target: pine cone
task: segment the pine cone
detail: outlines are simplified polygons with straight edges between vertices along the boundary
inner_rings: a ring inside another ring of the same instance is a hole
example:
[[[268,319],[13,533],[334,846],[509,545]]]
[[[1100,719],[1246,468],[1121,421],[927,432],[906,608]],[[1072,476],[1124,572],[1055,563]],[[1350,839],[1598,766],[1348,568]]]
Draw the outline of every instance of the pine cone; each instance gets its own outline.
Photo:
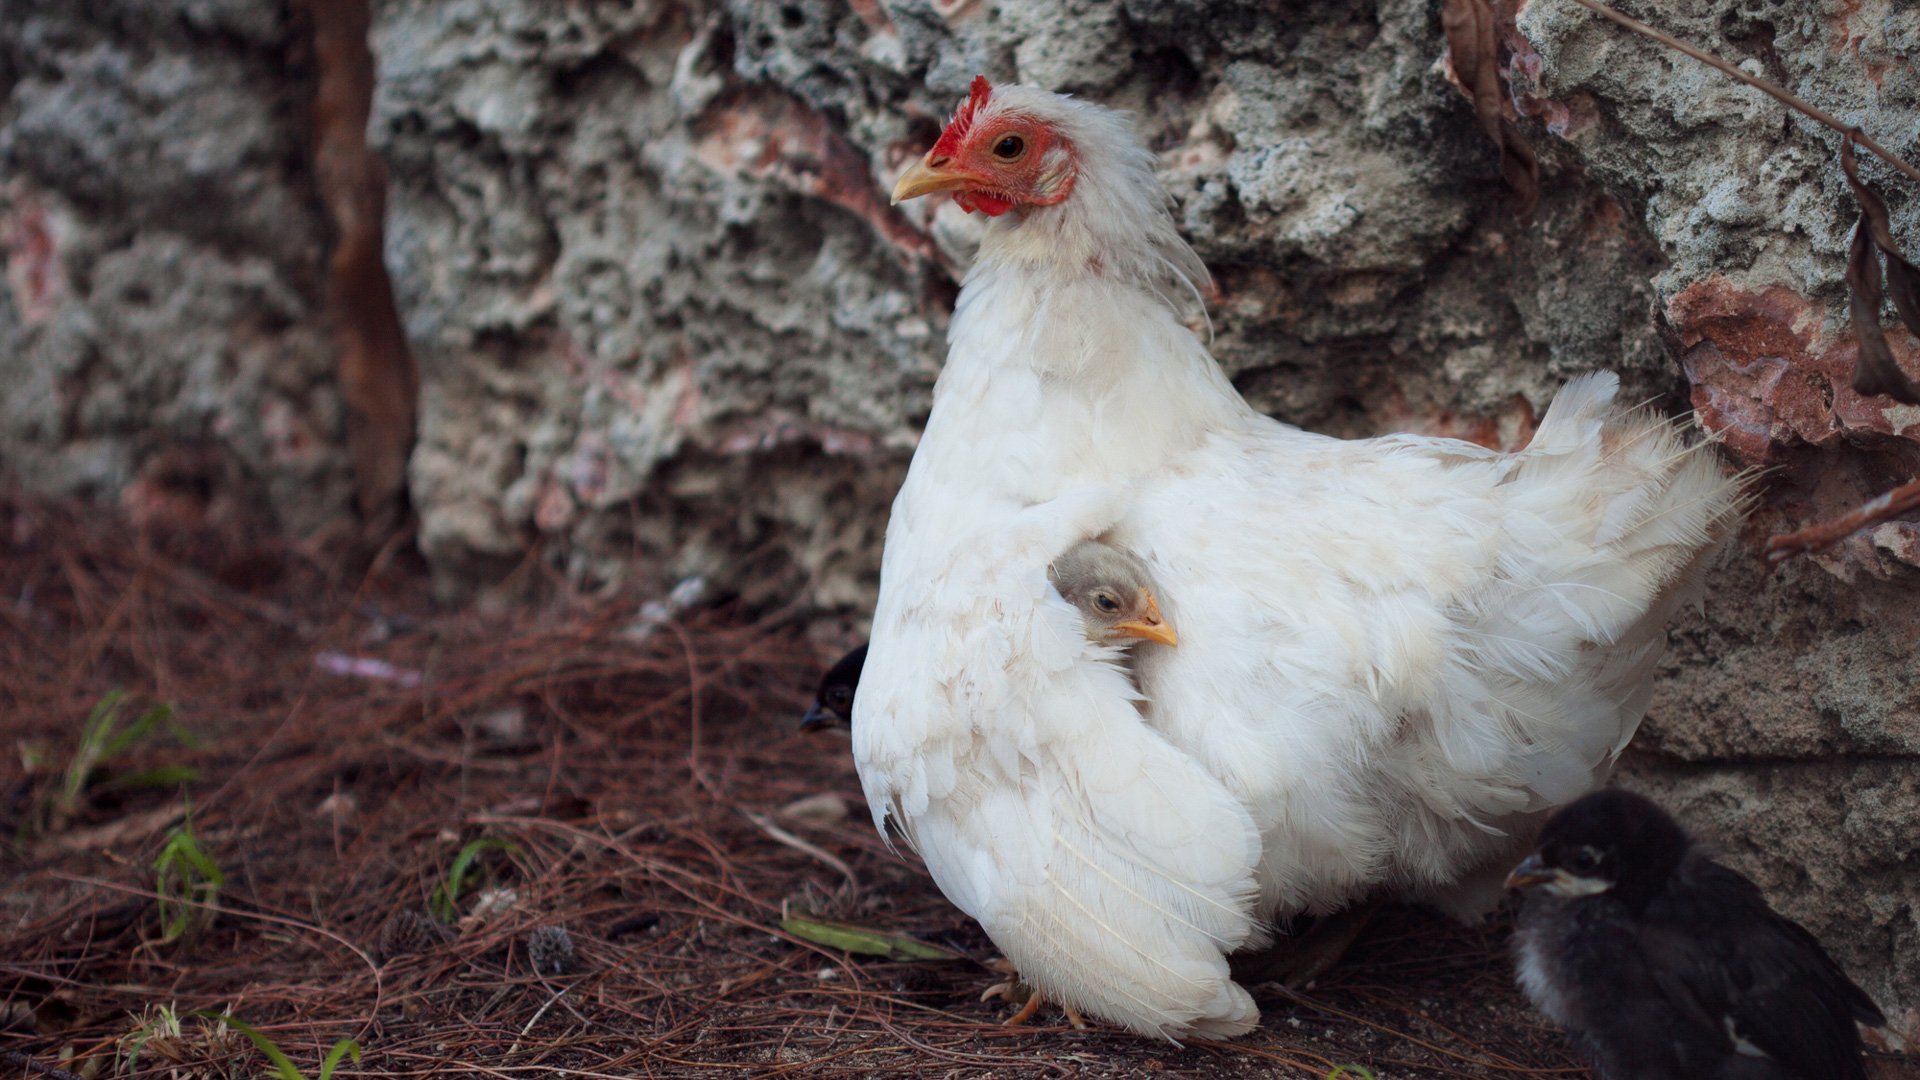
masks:
[[[543,975],[564,975],[573,969],[575,957],[574,945],[567,930],[559,925],[548,925],[537,928],[527,936],[525,946],[529,960],[536,973]]]
[[[448,941],[453,937],[451,930],[418,909],[405,909],[390,917],[380,928],[376,945],[376,957],[383,963],[396,957],[421,952]]]

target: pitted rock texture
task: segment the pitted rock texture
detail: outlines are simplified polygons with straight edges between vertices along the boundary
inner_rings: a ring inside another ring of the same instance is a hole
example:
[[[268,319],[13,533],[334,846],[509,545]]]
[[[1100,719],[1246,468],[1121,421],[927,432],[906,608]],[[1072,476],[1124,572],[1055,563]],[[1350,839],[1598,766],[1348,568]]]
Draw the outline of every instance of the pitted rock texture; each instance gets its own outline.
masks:
[[[1520,108],[1545,120],[1588,170],[1644,222],[1666,263],[1653,279],[1662,334],[1687,378],[1698,418],[1736,465],[1773,470],[1756,484],[1761,499],[1742,543],[1717,567],[1704,608],[1678,626],[1658,696],[1628,766],[1636,778],[1715,839],[1789,912],[1804,919],[1878,998],[1910,1043],[1920,1034],[1920,698],[1914,674],[1920,628],[1920,524],[1895,521],[1858,535],[1829,553],[1775,570],[1760,561],[1759,538],[1848,510],[1920,473],[1920,410],[1856,394],[1848,384],[1856,349],[1845,321],[1844,259],[1857,213],[1837,163],[1840,137],[1761,94],[1566,2],[1526,0],[1515,27],[1525,44],[1512,66]],[[1920,159],[1920,9],[1891,0],[1839,3],[1622,3],[1621,8],[1782,85],[1912,161]],[[1877,160],[1863,160],[1862,177],[1889,201],[1895,230],[1910,253],[1920,246],[1920,190]],[[1888,340],[1907,371],[1920,371],[1920,347],[1898,328]]]
[[[1753,91],[1560,0],[1503,0],[1516,117],[1541,153],[1543,200],[1531,228],[1508,219],[1496,158],[1446,71],[1437,5],[1426,0],[1346,0],[1286,5],[1190,0],[691,0],[382,0],[371,37],[381,71],[369,137],[391,168],[387,262],[422,375],[420,438],[408,473],[421,544],[450,596],[486,590],[532,556],[588,587],[619,578],[663,589],[697,575],[710,595],[808,601],[820,615],[860,621],[872,600],[886,510],[925,417],[950,308],[979,226],[950,204],[886,205],[890,180],[930,143],[973,74],[1038,83],[1128,108],[1158,154],[1179,220],[1216,273],[1215,350],[1249,398],[1285,420],[1346,436],[1409,428],[1517,446],[1565,377],[1597,366],[1623,371],[1632,393],[1697,416],[1736,467],[1764,467],[1753,524],[1716,567],[1703,609],[1684,620],[1630,768],[1739,856],[1917,1035],[1920,799],[1920,703],[1911,674],[1920,625],[1920,527],[1891,522],[1819,558],[1770,569],[1757,553],[1763,537],[1849,508],[1915,473],[1920,412],[1852,394],[1842,269],[1854,213],[1836,162],[1837,137]],[[297,19],[214,0],[97,6],[24,0],[0,28],[9,293],[0,306],[0,362],[8,379],[0,448],[43,484],[110,495],[139,488],[184,443],[219,458],[217,483],[264,487],[282,525],[300,530],[345,507],[348,488],[318,297],[325,236],[303,175]],[[1920,9],[1901,0],[1637,0],[1622,7],[1784,84],[1912,159],[1920,157]],[[1920,254],[1920,191],[1862,157],[1910,253]],[[1894,353],[1920,371],[1920,347],[1896,328]]]
[[[0,243],[6,251],[8,286],[0,311],[0,445],[9,472],[47,488],[121,500],[137,519],[169,524],[210,513],[308,532],[339,516],[349,505],[331,351],[319,312],[325,242],[309,179],[302,168],[307,95],[288,16],[269,5],[223,0],[172,3],[18,0],[0,21]]]
[[[1047,83],[1131,108],[1162,156],[1183,220],[1218,273],[1217,350],[1253,398],[1287,418],[1350,434],[1410,425],[1493,438],[1522,436],[1554,385],[1603,356],[1650,396],[1679,385],[1646,317],[1658,255],[1616,199],[1569,170],[1550,193],[1537,231],[1510,229],[1497,204],[1497,172],[1468,126],[1460,97],[1435,68],[1435,24],[1423,3],[1333,5],[1283,21],[1252,6],[735,3],[711,12],[664,5],[489,5],[384,3],[374,41],[383,69],[373,135],[392,165],[391,262],[429,388],[412,481],[424,546],[451,586],[485,584],[537,542],[581,576],[730,577],[737,551],[774,542],[818,600],[858,610],[870,595],[878,551],[846,536],[875,536],[924,416],[954,287],[979,228],[953,205],[886,206],[885,183],[928,145],[973,73]],[[801,485],[862,493],[819,523],[755,508],[693,538],[633,509],[671,486],[683,460],[749,458],[761,475],[796,466]]]

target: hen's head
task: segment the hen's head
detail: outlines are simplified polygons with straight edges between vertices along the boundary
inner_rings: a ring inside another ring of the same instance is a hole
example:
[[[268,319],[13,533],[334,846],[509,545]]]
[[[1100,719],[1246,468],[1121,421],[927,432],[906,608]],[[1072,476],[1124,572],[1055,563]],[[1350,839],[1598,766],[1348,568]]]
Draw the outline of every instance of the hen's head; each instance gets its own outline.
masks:
[[[1204,264],[1180,236],[1156,171],[1156,161],[1122,112],[1027,85],[991,85],[985,77],[975,77],[969,94],[930,151],[900,178],[892,194],[895,203],[927,194],[950,193],[961,207],[997,219],[983,235],[975,266],[1027,265],[1062,274],[1094,274],[1106,280],[1142,285],[1164,297],[1186,290],[1198,299],[1209,279]]]
[[[963,209],[996,217],[1012,209],[1051,206],[1066,200],[1073,190],[1080,164],[1074,143],[1063,131],[1062,117],[1048,117],[1050,100],[1066,100],[1017,86],[996,91],[984,75],[974,77],[969,97],[962,103],[932,149],[900,178],[891,196],[894,203],[929,194],[949,191]]]

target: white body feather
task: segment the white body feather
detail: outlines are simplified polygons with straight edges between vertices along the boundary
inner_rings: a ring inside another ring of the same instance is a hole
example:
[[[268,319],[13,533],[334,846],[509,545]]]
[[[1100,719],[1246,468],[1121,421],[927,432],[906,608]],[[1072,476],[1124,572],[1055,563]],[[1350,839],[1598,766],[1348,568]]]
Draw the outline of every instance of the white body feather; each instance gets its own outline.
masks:
[[[1199,264],[1174,231],[1148,160],[1112,112],[1020,88],[994,93],[1060,124],[1078,147],[1084,170],[1071,205],[996,221],[963,288],[931,417],[889,524],[880,600],[853,721],[855,757],[877,824],[906,834],[947,896],[982,925],[1028,980],[1055,997],[1140,1031],[1172,1037],[1236,1035],[1258,1020],[1223,960],[1275,917],[1330,910],[1383,887],[1474,915],[1497,895],[1496,863],[1526,837],[1531,818],[1584,792],[1603,776],[1643,715],[1668,613],[1736,508],[1733,490],[1706,453],[1685,448],[1667,423],[1618,408],[1612,375],[1584,376],[1563,389],[1527,450],[1505,455],[1453,440],[1401,436],[1348,442],[1305,433],[1260,416],[1239,397],[1166,299]],[[1106,531],[1146,559],[1179,648],[1137,648],[1145,723],[1130,682],[1045,581],[1046,562],[1077,540]]]

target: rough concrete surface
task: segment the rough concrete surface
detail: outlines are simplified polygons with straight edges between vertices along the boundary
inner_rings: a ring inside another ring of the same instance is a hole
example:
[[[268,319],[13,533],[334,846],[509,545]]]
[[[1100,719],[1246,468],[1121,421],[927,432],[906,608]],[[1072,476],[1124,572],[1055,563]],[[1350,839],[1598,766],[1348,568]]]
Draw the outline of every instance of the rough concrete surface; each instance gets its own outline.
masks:
[[[855,619],[871,599],[885,512],[925,415],[951,302],[978,226],[952,206],[887,207],[885,187],[931,140],[973,74],[1035,82],[1129,108],[1160,157],[1182,223],[1217,275],[1216,352],[1248,396],[1283,419],[1348,436],[1404,427],[1514,444],[1567,375],[1600,366],[1622,370],[1634,392],[1695,410],[1735,467],[1768,466],[1752,526],[1714,572],[1705,609],[1684,621],[1632,765],[1814,929],[1920,1034],[1920,701],[1911,672],[1920,623],[1920,525],[1890,523],[1817,559],[1772,569],[1757,554],[1764,536],[1839,512],[1915,474],[1920,411],[1853,394],[1842,272],[1854,211],[1836,162],[1837,137],[1758,93],[1561,0],[1505,0],[1515,115],[1542,155],[1543,200],[1531,229],[1505,214],[1497,163],[1446,70],[1437,5],[1423,0],[1230,3],[1217,0],[817,0],[654,3],[626,0],[383,0],[371,39],[380,69],[369,138],[391,168],[386,254],[422,378],[420,434],[408,474],[421,544],[450,596],[482,591],[533,554],[587,587],[622,577],[663,587],[698,574],[716,596],[765,585]],[[46,486],[128,500],[186,469],[287,529],[308,530],[349,503],[320,299],[325,227],[304,168],[300,20],[236,0],[107,4],[14,0],[0,26],[0,149],[10,290],[0,302],[0,444],[11,468]],[[1636,0],[1621,7],[1764,75],[1920,160],[1920,10],[1902,0]],[[1896,237],[1920,252],[1920,192],[1869,157],[1862,173],[1890,202]],[[1894,353],[1920,372],[1920,348],[1896,328]]]

